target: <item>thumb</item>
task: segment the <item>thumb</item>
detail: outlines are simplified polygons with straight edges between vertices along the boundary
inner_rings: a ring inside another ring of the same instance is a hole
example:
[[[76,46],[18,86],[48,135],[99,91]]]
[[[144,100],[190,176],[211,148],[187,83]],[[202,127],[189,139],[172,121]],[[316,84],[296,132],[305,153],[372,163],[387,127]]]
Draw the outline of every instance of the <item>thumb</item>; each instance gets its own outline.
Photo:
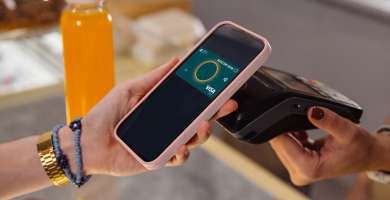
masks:
[[[176,57],[172,57],[168,62],[152,71],[140,77],[147,79],[150,81],[152,86],[153,86],[167,74],[179,61],[180,60]]]
[[[179,61],[178,57],[173,57],[173,58],[163,65],[133,80],[129,81],[129,84],[132,84],[133,87],[131,87],[134,95],[143,95],[147,93],[150,90],[176,65]]]
[[[358,126],[351,121],[345,118],[338,115],[332,111],[328,109],[321,107],[311,107],[308,113],[308,117],[312,124],[318,128],[325,131],[331,135],[338,141],[342,143],[346,143],[351,142],[356,132],[358,132]]]

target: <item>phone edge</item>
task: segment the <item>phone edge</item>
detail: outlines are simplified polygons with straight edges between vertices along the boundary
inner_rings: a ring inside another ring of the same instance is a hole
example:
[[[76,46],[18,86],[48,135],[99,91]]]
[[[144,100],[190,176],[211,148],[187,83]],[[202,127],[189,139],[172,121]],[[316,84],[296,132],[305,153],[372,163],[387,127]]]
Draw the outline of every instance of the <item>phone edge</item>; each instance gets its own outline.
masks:
[[[197,132],[197,128],[202,121],[210,119],[222,106],[239,88],[238,85],[244,83],[266,62],[270,55],[272,50],[267,39],[234,23],[230,21],[223,21],[214,26],[175,66],[140,100],[117,124],[114,130],[114,136],[125,148],[128,151],[144,166],[149,170],[156,170],[164,166],[175,154],[179,146],[188,142]],[[223,91],[189,126],[154,160],[146,162],[134,152],[121,140],[117,134],[117,130],[120,124],[160,85],[181,63],[189,57],[193,51],[199,47],[216,29],[223,25],[231,25],[248,33],[260,39],[264,42],[264,49],[256,57]]]

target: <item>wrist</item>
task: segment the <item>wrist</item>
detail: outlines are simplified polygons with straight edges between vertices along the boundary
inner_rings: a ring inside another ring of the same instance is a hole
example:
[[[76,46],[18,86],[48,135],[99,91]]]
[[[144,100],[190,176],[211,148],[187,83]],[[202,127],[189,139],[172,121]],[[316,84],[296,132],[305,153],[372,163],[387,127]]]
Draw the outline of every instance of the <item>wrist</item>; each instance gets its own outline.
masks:
[[[75,133],[67,126],[65,126],[58,131],[58,137],[59,145],[62,155],[65,155],[68,160],[68,163],[70,171],[73,175],[77,174],[76,150],[75,145]],[[80,143],[82,154],[82,164],[83,162],[82,171],[82,176],[84,176],[90,174],[89,165],[89,164],[85,158],[84,152],[88,152],[88,147],[86,142],[82,142],[84,141],[82,135],[83,135],[81,132]]]
[[[373,136],[376,140],[374,149],[373,161],[371,162],[375,163],[374,168],[369,170],[379,170],[383,171],[390,172],[390,135],[384,134],[373,134]]]

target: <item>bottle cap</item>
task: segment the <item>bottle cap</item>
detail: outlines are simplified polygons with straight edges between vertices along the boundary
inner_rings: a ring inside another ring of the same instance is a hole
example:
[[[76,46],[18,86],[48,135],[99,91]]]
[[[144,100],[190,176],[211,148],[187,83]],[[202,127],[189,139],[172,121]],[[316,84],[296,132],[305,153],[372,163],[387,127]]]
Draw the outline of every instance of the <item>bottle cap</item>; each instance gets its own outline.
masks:
[[[105,1],[103,0],[66,0],[67,3],[78,4],[85,4],[83,5],[88,4],[94,4]]]

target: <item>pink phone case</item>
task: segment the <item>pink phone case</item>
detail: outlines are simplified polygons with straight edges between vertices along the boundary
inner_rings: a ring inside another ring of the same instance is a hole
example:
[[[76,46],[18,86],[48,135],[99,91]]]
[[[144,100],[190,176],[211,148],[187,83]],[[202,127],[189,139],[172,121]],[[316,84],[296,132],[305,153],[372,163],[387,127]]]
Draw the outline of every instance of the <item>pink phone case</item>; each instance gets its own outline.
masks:
[[[210,119],[222,106],[260,67],[264,64],[271,54],[271,48],[268,42],[265,38],[250,31],[230,21],[226,21],[218,24],[209,31],[176,65],[136,104],[120,121],[115,128],[115,137],[137,160],[149,170],[156,170],[164,166],[175,154],[179,146],[188,142],[197,132],[197,128],[202,121]],[[263,50],[221,93],[188,127],[158,156],[155,160],[149,162],[145,162],[124,143],[117,135],[117,130],[120,124],[161,84],[189,55],[196,49],[197,49],[202,42],[221,25],[230,25],[242,30],[262,40],[265,45]]]

